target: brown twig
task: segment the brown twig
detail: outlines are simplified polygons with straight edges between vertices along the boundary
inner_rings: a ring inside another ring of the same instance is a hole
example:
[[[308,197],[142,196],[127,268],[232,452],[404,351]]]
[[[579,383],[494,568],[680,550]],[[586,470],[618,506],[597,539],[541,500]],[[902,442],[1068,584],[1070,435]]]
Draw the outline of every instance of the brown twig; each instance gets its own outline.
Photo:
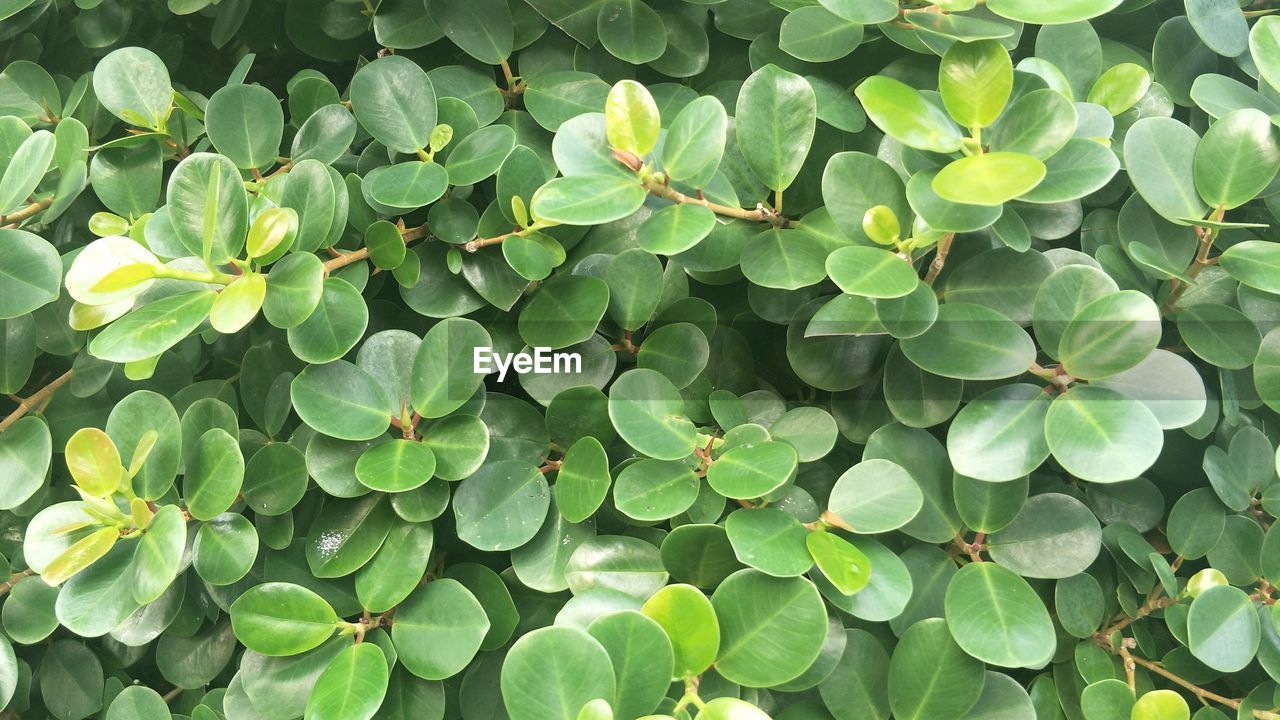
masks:
[[[464,244],[463,248],[469,253],[475,253],[481,248],[500,244],[507,239],[519,233],[515,231],[497,236],[486,238],[478,238]]]
[[[1216,259],[1209,259],[1209,253],[1212,249],[1219,231],[1215,228],[1206,228],[1198,227],[1194,229],[1199,237],[1199,245],[1196,256],[1186,271],[1187,278],[1193,280],[1199,275],[1204,268],[1216,263]],[[1167,315],[1173,311],[1177,303],[1192,283],[1174,278],[1171,282],[1171,289],[1160,309],[1161,315]],[[1220,207],[1210,217],[1216,221],[1221,221],[1225,213],[1225,209]]]
[[[33,574],[33,570],[28,569],[12,574],[5,583],[0,583],[0,597],[7,595],[18,581]]]
[[[691,197],[678,191],[657,179],[651,178],[644,184],[650,193],[658,197],[677,203],[687,203],[701,205],[722,216],[758,222],[768,222],[780,227],[785,227],[788,223],[788,219],[761,204],[751,210],[732,207],[711,202],[703,198]]]
[[[51,398],[54,393],[71,379],[74,370],[69,370],[30,396],[20,401],[18,407],[0,422],[0,432],[3,432],[34,408]]]
[[[925,285],[932,286],[944,267],[956,233],[947,233],[937,244],[936,253],[931,263],[928,271],[924,280]]]
[[[334,257],[323,263],[324,271],[326,276],[336,270],[369,257],[369,248],[366,246],[354,251],[345,253],[332,248],[327,248]],[[429,230],[425,224],[414,228],[401,231],[401,237],[406,244],[429,235]]]
[[[52,204],[54,198],[50,197],[30,204],[23,208],[8,215],[0,215],[0,227],[15,227],[20,223],[46,209]]]

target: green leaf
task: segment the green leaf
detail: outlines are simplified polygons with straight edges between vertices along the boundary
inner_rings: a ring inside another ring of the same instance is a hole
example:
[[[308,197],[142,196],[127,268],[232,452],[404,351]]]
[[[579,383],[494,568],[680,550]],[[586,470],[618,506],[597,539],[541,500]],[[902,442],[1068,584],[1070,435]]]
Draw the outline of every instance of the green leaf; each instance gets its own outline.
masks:
[[[672,180],[687,183],[694,187],[704,187],[714,176],[722,161],[727,135],[727,115],[721,102],[713,96],[702,96],[692,101],[677,113],[667,129],[667,135],[661,151],[663,168]]]
[[[147,527],[143,530],[132,562],[133,578],[132,593],[135,600],[142,605],[158,600],[174,581],[180,571],[187,539],[186,521],[180,508],[175,505],[167,505],[158,510]]]
[[[307,702],[305,717],[316,720],[368,720],[374,716],[383,702],[389,679],[388,663],[381,648],[373,643],[367,642],[349,646],[336,655],[318,678]]]
[[[867,459],[851,467],[841,475],[832,488],[828,505],[829,511],[840,519],[843,527],[862,534],[875,534],[897,529],[907,524],[919,513],[924,501],[924,496],[916,482],[904,468],[886,459]]]
[[[263,303],[267,289],[266,276],[255,273],[240,276],[219,293],[210,310],[209,317],[210,325],[220,333],[231,334],[239,331],[248,325],[256,316]]]
[[[715,665],[718,673],[727,680],[748,687],[765,687],[782,683],[798,676],[816,659],[822,647],[826,633],[826,611],[816,588],[805,578],[774,578],[755,570],[742,570],[730,576],[717,588],[711,600],[720,625],[721,642]]]
[[[1035,346],[1026,332],[1000,313],[978,305],[966,303],[947,303],[939,307],[937,320],[921,335],[903,340],[900,347],[909,360],[925,370],[938,375],[969,380],[1001,379],[1018,375],[1026,371],[1035,360]]]
[[[460,484],[453,498],[453,509],[456,517],[458,537],[474,547],[489,551],[508,550],[521,546],[531,540],[541,526],[550,502],[550,493],[545,479],[535,466],[523,461],[514,459],[488,463]]]
[[[324,280],[318,304],[303,322],[288,329],[288,343],[290,348],[299,359],[312,364],[323,364],[335,361],[347,354],[363,336],[369,321],[368,307],[360,293],[352,284],[341,278],[329,277]]]
[[[1144,404],[1108,388],[1091,386],[1076,386],[1053,400],[1045,420],[1046,441],[1055,458],[1072,475],[1094,482],[1119,482],[1136,478],[1156,461],[1163,444],[1163,435],[1158,420]]]
[[[1152,117],[1141,119],[1131,127],[1125,137],[1124,151],[1127,172],[1135,189],[1159,215],[1178,224],[1187,224],[1187,218],[1203,218],[1208,212],[1208,207],[1197,192],[1194,168],[1200,138],[1194,130],[1171,118]]]
[[[637,179],[605,175],[584,175],[553,179],[537,190],[532,197],[531,211],[535,219],[546,222],[570,225],[597,225],[625,218],[640,208],[648,194]]]
[[[216,154],[198,152],[185,157],[172,172],[166,189],[167,209],[176,239],[189,254],[220,264],[239,255],[244,246],[249,226],[247,195],[237,167],[230,159]]]
[[[1050,451],[1045,439],[1045,418],[1053,398],[1038,386],[1027,384],[1013,384],[992,389],[972,400],[956,415],[949,428],[947,438],[947,452],[958,474],[989,482],[1007,482],[1027,476],[1047,459]]]
[[[186,459],[186,471],[183,484],[183,496],[192,519],[211,520],[229,509],[239,495],[243,480],[244,462],[237,440],[223,429],[215,427],[202,434],[194,447],[193,456]]]
[[[944,200],[956,203],[990,207],[998,206],[1032,191],[1044,180],[1047,172],[1045,164],[1032,156],[1009,152],[993,152],[966,157],[951,163],[942,169],[931,182],[932,189]]]
[[[888,663],[888,706],[892,709],[893,717],[905,720],[923,720],[940,717],[962,718],[977,702],[985,683],[983,663],[965,652],[954,640],[946,620],[936,617],[916,622],[904,632]],[[1050,647],[1054,644],[1051,636]]]
[[[673,646],[661,625],[640,612],[626,610],[605,615],[591,622],[587,632],[608,651],[613,666],[616,680],[616,694],[611,704],[622,717],[636,716],[654,710],[662,700],[671,683],[673,672]]]
[[[897,5],[891,0],[819,0],[822,6],[834,14],[851,22],[867,25],[887,22],[894,19],[898,13]]]
[[[878,75],[867,78],[856,88],[855,93],[873,122],[887,134],[905,145],[916,149],[948,154],[960,151],[962,137],[958,128],[947,114],[913,88],[895,79]]]
[[[656,255],[674,255],[694,247],[711,233],[716,226],[717,220],[714,212],[707,208],[693,203],[682,203],[672,205],[650,215],[644,222],[637,234],[641,248]],[[670,134],[664,147],[670,149]]]
[[[1247,20],[1238,3],[1233,3],[1229,0],[1189,0],[1186,5],[1188,19],[1203,42],[1220,55],[1227,57],[1238,57],[1249,50],[1249,26]]]
[[[398,439],[374,446],[362,454],[355,467],[356,476],[365,487],[385,492],[401,492],[414,489],[429,481],[435,472],[436,460],[430,448],[418,441]]]
[[[470,591],[456,580],[445,578],[432,581],[416,590],[398,607],[391,631],[401,663],[416,676],[430,680],[444,679],[460,672],[475,656],[490,625],[483,608]]]
[[[1186,720],[1191,716],[1186,700],[1174,690],[1153,690],[1144,693],[1134,704],[1131,713],[1131,720]]]
[[[39,130],[29,135],[13,153],[7,168],[0,177],[0,213],[7,213],[24,206],[50,168],[55,152],[55,135],[47,130]]]
[[[273,265],[267,276],[267,289],[262,308],[264,316],[271,325],[284,329],[293,328],[303,323],[318,307],[324,292],[324,265],[316,256],[309,253],[292,253]]]
[[[1066,0],[1049,5],[1045,5],[1034,0],[996,0],[988,4],[989,9],[997,15],[1021,22],[1042,25],[1066,24],[1090,19],[1110,12],[1121,4],[1124,0]]]
[[[40,418],[29,416],[16,420],[0,437],[0,473],[8,479],[0,491],[0,508],[11,509],[24,503],[42,487],[51,462],[52,441],[48,425]]]
[[[1088,102],[1103,106],[1112,116],[1117,116],[1133,107],[1146,95],[1151,86],[1151,77],[1146,69],[1134,63],[1120,63],[1109,68],[1095,83],[1088,96]]]
[[[754,72],[743,84],[738,101],[736,120],[736,137],[743,157],[754,175],[769,188],[779,192],[789,187],[798,175],[812,144],[816,126],[817,104],[813,89],[803,77],[769,64]]]
[[[608,412],[612,424],[624,441],[640,452],[654,458],[666,460],[680,460],[693,453],[695,437],[695,429],[692,423],[684,417],[684,402],[675,386],[658,372],[646,369],[635,369],[625,373],[615,380],[609,394]]]
[[[600,441],[593,437],[585,436],[580,438],[567,450],[558,471],[554,490],[557,508],[563,517],[570,522],[581,522],[595,513],[606,497],[611,483],[608,458]]]
[[[850,542],[830,532],[820,531],[810,533],[806,539],[806,546],[816,565],[831,584],[839,591],[846,595],[853,595],[866,587],[871,578],[872,566],[867,557]]]
[[[397,522],[388,534],[386,540],[372,560],[357,571],[355,579],[355,589],[362,606],[372,612],[384,613],[399,605],[418,587],[426,572],[434,542],[434,532],[431,524],[424,522]]]
[[[170,720],[172,715],[164,699],[155,691],[144,686],[131,686],[123,689],[111,702],[105,716],[106,720]]]
[[[742,249],[740,263],[743,275],[753,283],[762,287],[787,290],[794,290],[820,283],[826,276],[825,261],[828,249],[814,236],[799,230],[769,229],[756,234]]]
[[[1273,87],[1280,87],[1280,18],[1273,18],[1264,16],[1255,23],[1249,34],[1249,49],[1263,79]]]
[[[1201,196],[1210,206],[1231,209],[1244,204],[1259,194],[1272,182],[1280,168],[1280,142],[1267,114],[1256,109],[1242,109],[1227,114],[1211,125],[1196,149],[1194,163],[1195,185]]]
[[[736,509],[725,521],[726,534],[736,559],[744,564],[776,577],[794,577],[804,574],[812,567],[813,561],[805,544],[809,530],[793,516],[773,507]]]
[[[662,263],[651,254],[634,247],[614,257],[605,273],[604,278],[609,287],[609,314],[624,330],[633,331],[639,329],[651,319],[660,301],[663,271]]]
[[[987,141],[994,152],[1014,152],[1032,156],[1042,160],[1050,158],[1071,138],[1077,127],[1078,110],[1063,94],[1048,88],[1043,88],[1018,96],[991,129]]]
[[[1240,589],[1226,585],[1219,585],[1200,592],[1192,602],[1187,618],[1188,647],[1196,658],[1212,669],[1222,672],[1238,672],[1252,661],[1259,645],[1261,634],[1259,619],[1252,600]]]
[[[945,616],[952,635],[959,646],[968,654],[984,662],[1003,667],[1040,667],[1053,656],[1056,644],[1053,625],[1043,602],[1027,582],[1009,570],[995,563],[977,562],[965,566],[953,577],[947,587],[945,598]]]
[[[0,281],[5,284],[5,292],[0,295],[0,319],[8,319],[24,315],[57,299],[61,282],[61,263],[54,247],[38,236],[22,230],[0,229]]]
[[[623,80],[613,86],[606,101],[605,110],[606,131],[610,146],[640,156],[647,155],[657,144],[660,126],[659,110],[649,92],[642,84],[629,80]]]
[[[639,0],[604,0],[600,6],[597,22],[597,32],[601,46],[615,57],[626,62],[639,65],[659,59],[667,49],[668,39],[666,30],[661,18],[648,4]]]
[[[1209,303],[1192,306],[1180,311],[1176,316],[1179,334],[1193,353],[1215,366],[1228,369],[1245,369],[1255,361],[1261,342],[1261,336],[1257,328],[1247,315],[1229,306]]]
[[[390,208],[410,210],[425,206],[440,198],[447,189],[451,178],[444,167],[434,162],[408,161],[380,169],[368,175],[368,193],[373,200]]]
[[[331,606],[315,592],[298,585],[282,582],[269,582],[252,587],[239,596],[230,608],[231,622],[237,639],[252,651],[269,656],[297,655],[320,645],[332,636],[340,621]]]
[[[1231,246],[1220,257],[1220,264],[1229,275],[1243,284],[1270,293],[1280,293],[1280,244],[1257,240],[1248,240]]]
[[[306,544],[306,561],[312,575],[317,578],[344,577],[363,567],[376,553],[385,541],[396,519],[387,495],[372,493],[352,500],[329,499],[320,513],[314,520]]]
[[[811,62],[827,62],[840,59],[853,51],[862,42],[864,30],[861,24],[849,21],[823,7],[807,6],[791,11],[784,20],[780,29],[779,48],[794,57]]]
[[[399,409],[393,408],[384,388],[372,377],[359,367],[345,361],[337,361],[322,365],[312,365],[303,370],[291,383],[290,394],[294,408],[306,423],[320,432],[333,437],[348,440],[368,440],[383,435],[390,423],[390,419]]]
[[[79,430],[71,436],[63,450],[68,469],[76,485],[90,495],[101,497],[109,495],[117,489],[125,473],[118,450],[109,436],[102,430],[92,427],[86,427]]]
[[[177,294],[148,304],[117,321],[95,337],[89,345],[90,352],[96,357],[115,362],[132,362],[158,356],[184,339],[202,324],[207,317],[217,297],[214,291],[204,290]]]
[[[700,481],[691,468],[681,462],[657,460],[645,458],[626,466],[619,474],[613,489],[614,505],[620,513],[636,520],[650,522],[668,519],[688,510],[698,497]]]
[[[658,548],[638,538],[622,536],[604,536],[588,539],[574,549],[564,569],[565,580],[571,592],[578,595],[594,591],[610,592],[639,599],[650,596],[664,585],[669,576],[662,564]]]
[[[428,0],[426,6],[429,16],[452,42],[469,55],[484,64],[497,65],[504,62],[512,52],[514,44],[514,32],[511,11],[506,3],[499,0],[480,0],[476,2],[458,3],[447,0]]]
[[[1160,310],[1149,297],[1139,291],[1127,290],[1106,295],[1090,302],[1078,311],[1063,331],[1059,346],[1059,356],[1066,371],[1075,377],[1093,380],[1116,374],[1137,365],[1155,350],[1161,335]]]
[[[1085,571],[1096,559],[1101,548],[1102,534],[1098,520],[1082,502],[1068,495],[1056,493],[1044,493],[1028,498],[1018,515],[1005,527],[989,535],[988,549],[994,561],[1024,577],[1058,579],[1069,577]]]
[[[535,630],[523,636],[513,644],[502,667],[500,685],[503,700],[511,720],[576,720],[580,709],[593,699],[613,699],[616,692],[616,682],[608,653],[602,645],[583,630],[570,627],[547,627]]]
[[[948,112],[959,124],[967,128],[978,129],[990,126],[1003,111],[1012,92],[1014,75],[1012,63],[1007,50],[996,40],[984,40],[971,43],[955,43],[947,50],[942,59],[939,74],[939,91]]]
[[[846,637],[845,647],[836,666],[818,687],[822,699],[838,720],[853,720],[857,718],[887,718],[889,714],[888,672],[889,657],[882,645],[868,632],[858,629],[844,630]]]
[[[1041,183],[1021,197],[1024,202],[1039,203],[1061,203],[1081,199],[1105,187],[1116,175],[1120,169],[1120,162],[1112,150],[1100,143],[1090,139],[1074,138],[1052,157],[1045,161],[1046,175]]]
[[[478,183],[496,174],[516,146],[517,138],[516,133],[510,128],[504,125],[493,125],[476,131],[468,135],[451,149],[445,167],[448,172],[448,184],[457,185],[470,185]]]
[[[229,585],[238,582],[248,575],[257,557],[259,541],[258,533],[249,519],[237,513],[225,513],[200,526],[193,548],[194,565],[199,576],[210,585]],[[175,563],[181,559],[181,551],[172,555]],[[180,538],[185,541],[185,532]]]
[[[490,347],[493,343],[488,332],[476,322],[461,318],[449,318],[435,325],[425,334],[413,360],[410,391],[414,408],[425,418],[441,418],[463,406],[483,383],[484,375],[476,371],[475,360],[477,349]]]
[[[843,292],[874,298],[895,298],[909,295],[920,282],[913,265],[891,251],[857,246],[849,246],[838,249],[826,257],[826,272]]]
[[[205,112],[206,133],[218,152],[228,157],[241,169],[265,168],[273,165],[279,152],[284,126],[283,110],[273,92],[259,85],[238,84],[222,87],[210,97]]]
[[[124,47],[111,52],[99,61],[93,75],[93,93],[105,109],[128,123],[152,129],[163,129],[169,114],[173,92],[168,71],[160,57],[149,50],[138,47]]]
[[[712,462],[706,473],[707,482],[721,495],[735,499],[746,499],[763,497],[785,484],[797,468],[798,456],[793,446],[780,442],[761,442],[742,445],[732,448]]]
[[[684,584],[672,584],[664,587],[644,602],[642,612],[660,625],[669,637],[674,653],[674,678],[685,678],[699,675],[709,667],[716,657],[720,646],[720,630],[713,606],[704,594],[695,587]]]
[[[419,65],[401,55],[389,55],[377,59],[359,70],[352,80],[350,94],[353,111],[360,124],[376,139],[389,149],[405,153],[414,153],[428,146],[429,136],[436,123],[436,96],[430,80]]]

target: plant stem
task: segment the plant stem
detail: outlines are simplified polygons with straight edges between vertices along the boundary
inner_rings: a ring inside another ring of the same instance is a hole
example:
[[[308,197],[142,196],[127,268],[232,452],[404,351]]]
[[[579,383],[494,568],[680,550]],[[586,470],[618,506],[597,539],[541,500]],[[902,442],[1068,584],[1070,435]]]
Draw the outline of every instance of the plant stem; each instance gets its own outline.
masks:
[[[710,202],[703,198],[696,198],[688,196],[676,190],[654,178],[650,178],[645,183],[646,188],[656,196],[677,203],[689,203],[701,205],[722,216],[758,222],[769,222],[781,227],[786,224],[786,219],[778,212],[759,206],[753,210],[732,207]]]
[[[475,253],[481,248],[500,244],[508,238],[520,234],[515,231],[501,235],[487,238],[479,238],[468,242],[464,244],[464,250],[470,253]]]
[[[70,380],[73,374],[73,370],[69,370],[30,396],[21,400],[18,407],[0,422],[0,432],[3,432],[34,408],[49,399],[56,391]]]
[[[214,271],[202,272],[190,271],[166,267],[157,268],[156,277],[160,278],[189,281],[210,284],[228,285],[237,278],[233,275]]]
[[[935,256],[931,263],[928,271],[924,280],[926,285],[932,286],[934,282],[943,269],[948,255],[955,237],[955,233],[948,233],[938,242]]]
[[[507,59],[504,59],[499,63],[509,90],[513,90],[515,81],[513,72]]]
[[[330,251],[336,254],[333,258],[323,263],[324,271],[326,276],[336,270],[369,257],[369,250],[367,246],[348,253],[342,253],[330,247]],[[402,240],[407,244],[415,240],[426,237],[430,232],[425,224],[411,229],[401,229]]]
[[[0,226],[8,227],[9,226],[16,227],[18,223],[31,217],[46,209],[52,204],[53,198],[51,197],[30,204],[23,208],[8,215],[0,215]]]
[[[0,584],[0,597],[2,597],[8,593],[18,581],[33,574],[33,572],[29,567],[28,569],[12,574],[6,582]]]
[[[1204,268],[1216,263],[1216,259],[1210,260],[1209,255],[1219,232],[1219,228],[1196,228],[1200,241],[1198,251],[1193,261],[1186,271],[1186,276],[1190,279],[1196,278]],[[1174,310],[1177,302],[1182,297],[1190,283],[1174,279],[1172,289],[1161,307],[1161,316],[1167,315]],[[1215,221],[1221,221],[1225,213],[1225,208],[1218,207],[1210,217]]]

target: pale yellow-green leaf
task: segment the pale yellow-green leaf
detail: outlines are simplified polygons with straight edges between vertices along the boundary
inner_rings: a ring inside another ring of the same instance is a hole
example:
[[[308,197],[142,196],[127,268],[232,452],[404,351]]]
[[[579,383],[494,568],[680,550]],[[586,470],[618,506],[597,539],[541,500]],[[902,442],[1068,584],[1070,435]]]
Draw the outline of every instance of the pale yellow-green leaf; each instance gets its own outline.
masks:
[[[215,330],[225,334],[235,333],[245,327],[254,317],[262,306],[266,292],[266,279],[263,274],[251,273],[238,278],[220,292],[212,307],[209,317],[210,323]]]
[[[632,80],[623,80],[614,85],[607,98],[605,110],[607,139],[612,147],[642,156],[650,152],[657,143],[660,127],[659,111],[653,98],[644,86]]]
[[[76,484],[90,495],[101,497],[114,491],[118,486],[123,470],[119,453],[113,441],[104,431],[95,427],[85,427],[76,432],[68,441],[65,448],[65,456],[68,468]]]
[[[112,527],[100,529],[76,542],[46,566],[41,578],[49,585],[58,586],[105,555],[119,538],[119,529]]]

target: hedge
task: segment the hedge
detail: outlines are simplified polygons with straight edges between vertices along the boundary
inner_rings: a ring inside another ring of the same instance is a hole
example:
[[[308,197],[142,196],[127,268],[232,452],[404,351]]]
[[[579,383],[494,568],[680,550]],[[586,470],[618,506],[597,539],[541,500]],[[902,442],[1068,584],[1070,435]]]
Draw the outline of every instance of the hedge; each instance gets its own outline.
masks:
[[[1280,476],[1280,4],[1257,0],[0,0],[0,397],[0,566],[0,718],[143,720],[635,720],[1183,720],[1280,719]]]

